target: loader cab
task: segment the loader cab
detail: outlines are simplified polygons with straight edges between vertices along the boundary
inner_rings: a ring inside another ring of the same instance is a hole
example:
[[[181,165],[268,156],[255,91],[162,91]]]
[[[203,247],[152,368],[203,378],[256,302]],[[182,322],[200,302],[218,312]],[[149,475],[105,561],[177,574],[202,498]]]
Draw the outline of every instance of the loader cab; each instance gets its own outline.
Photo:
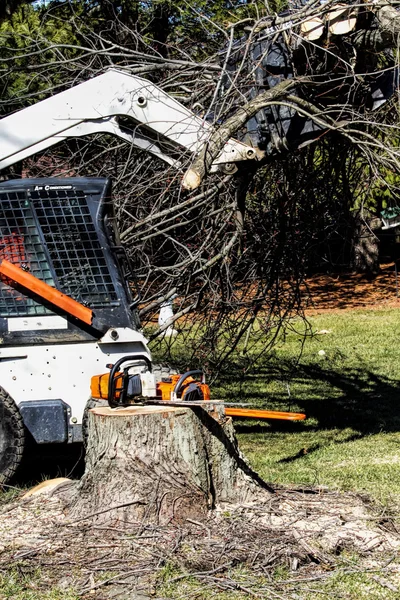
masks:
[[[96,339],[97,332],[105,331],[111,327],[126,327],[137,330],[139,324],[136,310],[131,308],[133,303],[130,281],[132,274],[126,254],[119,243],[111,198],[111,181],[105,178],[76,178],[24,179],[0,182],[0,259],[6,259],[93,310],[97,329],[84,328],[66,316],[55,315],[44,302],[37,302],[5,283],[0,283],[0,336],[4,345],[18,345],[85,341]]]

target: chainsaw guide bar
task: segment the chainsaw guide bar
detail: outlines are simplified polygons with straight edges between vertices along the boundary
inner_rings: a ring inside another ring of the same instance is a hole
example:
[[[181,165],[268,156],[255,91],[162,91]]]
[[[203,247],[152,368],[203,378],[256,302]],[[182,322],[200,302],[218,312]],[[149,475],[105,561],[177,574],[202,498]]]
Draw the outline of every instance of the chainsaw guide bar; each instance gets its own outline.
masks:
[[[248,409],[249,403],[237,403],[225,402],[221,400],[193,401],[165,400],[149,399],[148,401],[142,400],[137,402],[133,402],[116,408],[125,408],[128,406],[146,406],[153,405],[171,407],[209,407],[213,404],[217,404],[226,407],[225,415],[238,418],[268,420],[303,421],[306,417],[304,413],[285,412],[262,409]]]
[[[191,401],[180,401],[149,399],[148,401],[142,400],[126,404],[116,408],[124,408],[127,406],[139,406],[158,405],[186,407],[195,406],[209,406],[213,404],[223,405],[225,406],[246,407],[250,405],[247,403],[234,403],[224,402],[223,400]]]

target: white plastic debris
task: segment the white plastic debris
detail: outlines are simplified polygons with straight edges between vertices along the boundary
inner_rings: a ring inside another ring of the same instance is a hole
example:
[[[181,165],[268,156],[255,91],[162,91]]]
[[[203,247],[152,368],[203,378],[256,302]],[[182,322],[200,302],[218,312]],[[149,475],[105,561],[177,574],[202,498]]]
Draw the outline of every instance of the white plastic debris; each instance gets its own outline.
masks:
[[[176,336],[179,332],[173,328],[172,323],[174,314],[173,311],[173,298],[172,298],[162,304],[160,308],[159,318],[158,319],[158,324],[160,328],[165,325],[169,325],[163,334],[165,337],[169,337]]]

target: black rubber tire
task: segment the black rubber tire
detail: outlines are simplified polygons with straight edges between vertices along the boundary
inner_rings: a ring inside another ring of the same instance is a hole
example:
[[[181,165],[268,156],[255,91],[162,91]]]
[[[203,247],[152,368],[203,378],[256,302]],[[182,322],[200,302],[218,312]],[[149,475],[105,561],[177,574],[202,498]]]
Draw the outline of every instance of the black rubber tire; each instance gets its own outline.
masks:
[[[82,435],[83,445],[86,451],[88,439],[88,411],[93,408],[103,406],[108,406],[108,402],[105,400],[95,400],[90,397],[86,404],[83,415],[82,420]]]
[[[0,485],[8,482],[16,472],[21,462],[25,446],[25,429],[23,419],[17,406],[11,396],[0,387]]]

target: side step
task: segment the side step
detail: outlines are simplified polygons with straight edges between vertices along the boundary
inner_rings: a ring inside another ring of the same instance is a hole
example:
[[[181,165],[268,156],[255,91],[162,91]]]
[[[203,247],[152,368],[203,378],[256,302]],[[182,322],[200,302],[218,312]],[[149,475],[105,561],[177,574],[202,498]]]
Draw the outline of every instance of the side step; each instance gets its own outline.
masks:
[[[248,409],[242,408],[238,408],[226,407],[225,413],[228,416],[255,419],[264,419],[268,420],[270,419],[292,421],[301,421],[306,419],[306,415],[302,413],[288,412],[284,412],[269,410]]]

